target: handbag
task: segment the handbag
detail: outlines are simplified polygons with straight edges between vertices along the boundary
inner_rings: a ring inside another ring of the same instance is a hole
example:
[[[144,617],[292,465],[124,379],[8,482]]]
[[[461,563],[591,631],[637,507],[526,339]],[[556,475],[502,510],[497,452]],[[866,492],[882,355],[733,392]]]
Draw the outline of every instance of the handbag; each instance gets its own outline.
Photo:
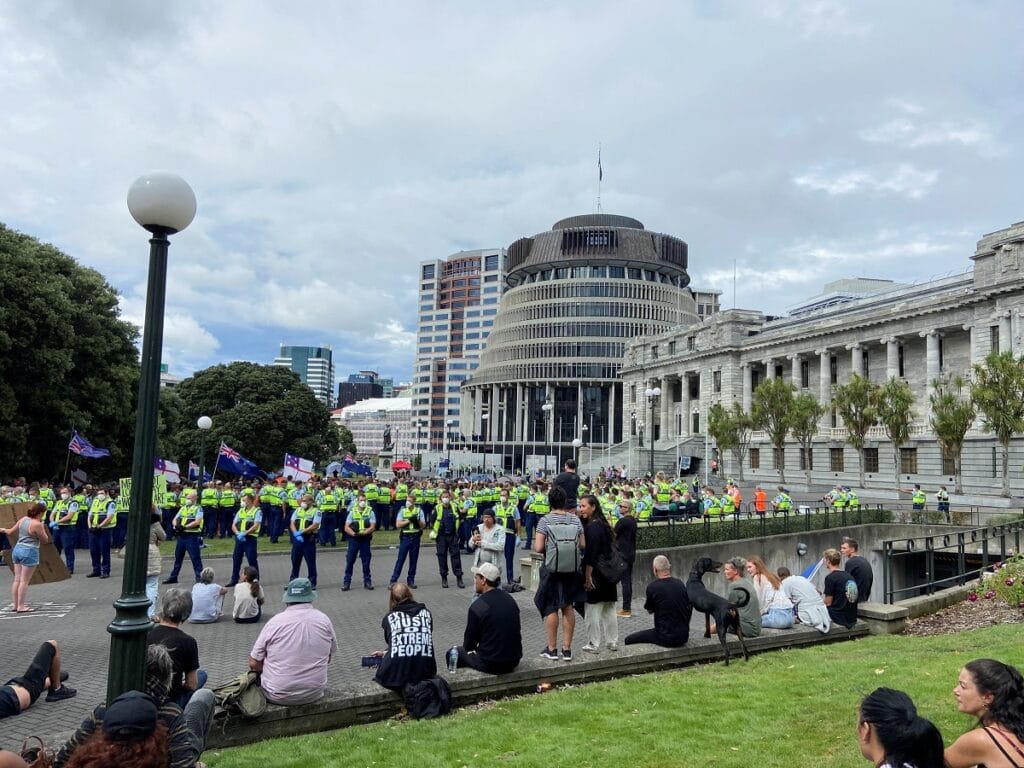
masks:
[[[627,564],[617,549],[613,545],[608,554],[604,554],[597,557],[595,562],[595,566],[600,575],[609,583],[616,584],[620,581],[627,568]]]
[[[53,756],[47,752],[44,742],[39,736],[27,736],[23,741],[20,754],[22,759],[28,764],[29,768],[50,768],[53,763]],[[32,740],[38,742],[38,746],[29,746]]]

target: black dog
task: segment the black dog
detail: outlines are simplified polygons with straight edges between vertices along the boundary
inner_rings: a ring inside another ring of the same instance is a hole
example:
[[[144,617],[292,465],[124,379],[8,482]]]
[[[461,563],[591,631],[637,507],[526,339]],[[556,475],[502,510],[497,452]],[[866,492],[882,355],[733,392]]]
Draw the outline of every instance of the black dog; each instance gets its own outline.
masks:
[[[734,604],[710,591],[702,582],[702,578],[705,573],[718,573],[722,564],[707,557],[703,557],[696,560],[686,585],[687,595],[694,608],[699,611],[705,613],[706,625],[705,637],[710,639],[711,633],[710,625],[713,617],[716,627],[716,632],[723,647],[726,667],[729,663],[730,655],[725,636],[730,629],[734,630],[739,640],[743,653],[744,659],[748,660],[748,655],[739,621],[737,609],[749,603],[750,593],[746,592],[746,598],[739,603]]]

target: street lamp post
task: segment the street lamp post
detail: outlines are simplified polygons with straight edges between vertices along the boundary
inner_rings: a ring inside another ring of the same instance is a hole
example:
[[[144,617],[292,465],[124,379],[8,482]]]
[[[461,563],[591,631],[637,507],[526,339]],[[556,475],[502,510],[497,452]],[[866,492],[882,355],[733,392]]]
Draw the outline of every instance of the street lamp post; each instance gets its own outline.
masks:
[[[548,470],[548,459],[550,440],[550,421],[553,409],[553,405],[550,401],[546,401],[542,406],[542,410],[544,415],[545,427],[545,445],[544,474],[547,478]]]
[[[147,539],[153,500],[154,459],[158,413],[160,369],[165,305],[169,236],[186,228],[194,219],[197,199],[188,184],[178,176],[167,173],[152,173],[137,179],[129,190],[127,200],[129,211],[136,222],[151,233],[149,266],[132,468],[132,481],[121,596],[114,603],[115,617],[107,628],[111,636],[107,689],[108,703],[127,690],[144,690],[147,635],[152,626],[146,612],[150,602],[145,592],[148,551]]]
[[[573,439],[572,444],[574,451],[574,459],[578,468],[579,458],[579,448],[584,444],[581,438],[578,437]]]
[[[482,473],[486,475],[487,455],[487,429],[489,425],[490,413],[484,413],[481,415],[482,425],[482,435],[481,452],[483,457],[482,468]]]
[[[203,415],[197,419],[197,427],[200,431],[201,441],[199,471],[199,475],[197,479],[197,488],[201,490],[205,481],[205,445],[206,435],[212,426],[212,419],[208,416]]]
[[[589,428],[587,424],[583,424],[581,428],[581,445],[586,442],[589,447],[588,465],[588,471],[592,471],[592,467],[589,466],[592,462],[592,440],[588,440]],[[580,463],[577,455],[577,465]],[[591,422],[592,420],[592,414],[591,416]]]
[[[629,441],[627,455],[627,477],[632,478],[632,461],[633,439],[637,429],[636,411],[631,411],[630,415],[631,427],[630,426]]]
[[[657,387],[645,389],[645,393],[650,407],[650,415],[651,431],[649,435],[650,447],[650,466],[649,471],[652,478],[654,475],[655,423],[655,408],[661,396],[661,389]]]
[[[446,431],[447,453],[448,468],[449,474],[452,470],[451,465],[451,451],[452,433],[455,422],[454,420],[448,420],[446,423],[447,430]]]

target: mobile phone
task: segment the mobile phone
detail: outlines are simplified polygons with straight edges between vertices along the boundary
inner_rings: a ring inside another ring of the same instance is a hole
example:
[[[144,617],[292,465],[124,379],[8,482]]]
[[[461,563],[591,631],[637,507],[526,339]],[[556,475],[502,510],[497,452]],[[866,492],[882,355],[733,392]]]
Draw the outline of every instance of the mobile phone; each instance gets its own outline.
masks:
[[[361,666],[369,668],[378,666],[382,663],[383,657],[381,656],[364,656],[361,660]]]

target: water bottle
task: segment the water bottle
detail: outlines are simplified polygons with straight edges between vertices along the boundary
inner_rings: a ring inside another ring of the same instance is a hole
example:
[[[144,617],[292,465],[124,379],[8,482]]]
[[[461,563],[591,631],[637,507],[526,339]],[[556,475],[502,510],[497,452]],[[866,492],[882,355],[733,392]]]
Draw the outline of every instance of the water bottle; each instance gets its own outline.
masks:
[[[452,646],[447,653],[447,665],[449,673],[455,673],[457,669],[458,659],[458,651],[456,646]]]

